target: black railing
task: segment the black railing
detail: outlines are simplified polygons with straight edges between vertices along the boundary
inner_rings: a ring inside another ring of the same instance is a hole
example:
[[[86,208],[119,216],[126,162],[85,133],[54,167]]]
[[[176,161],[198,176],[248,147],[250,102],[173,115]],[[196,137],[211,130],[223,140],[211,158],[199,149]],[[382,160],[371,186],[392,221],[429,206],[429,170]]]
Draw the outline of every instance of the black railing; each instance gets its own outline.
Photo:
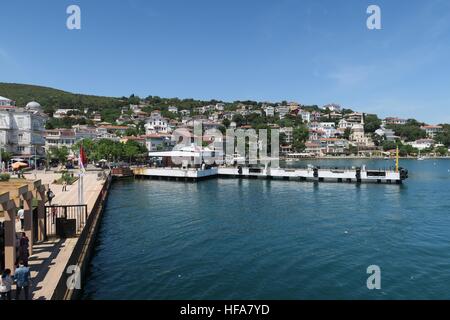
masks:
[[[87,222],[87,205],[54,205],[45,207],[46,214],[45,225],[45,234],[46,238],[51,237],[57,237],[64,238],[76,236],[80,234]]]

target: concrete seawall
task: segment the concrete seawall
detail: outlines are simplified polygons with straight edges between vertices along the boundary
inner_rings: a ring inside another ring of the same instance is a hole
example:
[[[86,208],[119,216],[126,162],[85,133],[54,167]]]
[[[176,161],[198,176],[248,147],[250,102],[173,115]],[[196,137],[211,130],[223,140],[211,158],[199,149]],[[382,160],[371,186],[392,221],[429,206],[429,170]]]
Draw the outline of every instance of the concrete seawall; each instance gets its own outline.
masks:
[[[65,271],[61,276],[50,300],[71,300],[80,299],[84,281],[96,239],[97,234],[101,221],[105,205],[109,194],[109,190],[112,182],[112,176],[109,175],[104,184],[90,213],[86,224],[78,239],[67,263],[64,269]],[[70,289],[68,285],[69,280],[74,279],[75,271],[76,275],[81,282],[81,288]],[[77,266],[71,270],[71,266]],[[73,273],[67,272],[72,271]]]
[[[33,253],[28,259],[31,275],[31,283],[30,291],[32,300],[60,300],[77,299],[82,291],[84,279],[91,255],[113,177],[109,173],[105,177],[96,171],[87,171],[84,176],[83,201],[84,205],[79,205],[78,182],[67,186],[65,191],[57,181],[61,174],[54,172],[38,173],[38,178],[54,192],[55,196],[50,206],[47,201],[44,216],[44,227],[46,234],[44,241],[37,242],[33,247]],[[73,224],[75,234],[70,233],[67,237],[62,235],[62,229],[58,229],[58,220],[66,221]],[[74,286],[67,286],[68,282],[74,284]]]

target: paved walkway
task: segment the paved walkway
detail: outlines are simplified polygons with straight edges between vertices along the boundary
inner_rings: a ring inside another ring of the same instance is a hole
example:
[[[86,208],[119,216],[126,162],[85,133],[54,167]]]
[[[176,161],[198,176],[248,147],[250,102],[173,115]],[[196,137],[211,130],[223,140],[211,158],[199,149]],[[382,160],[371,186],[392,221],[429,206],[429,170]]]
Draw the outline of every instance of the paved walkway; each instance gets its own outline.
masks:
[[[35,245],[33,255],[29,257],[29,262],[33,284],[32,289],[32,298],[36,300],[50,300],[54,291],[68,261],[77,241],[77,238],[69,239],[56,239]],[[47,173],[38,173],[36,178],[44,184],[48,184],[55,195],[52,204],[59,205],[74,205],[78,204],[78,187],[77,182],[71,186],[67,186],[67,192],[62,192],[62,186],[53,184],[53,181],[61,177],[61,174]],[[105,181],[97,179],[97,172],[88,173],[84,177],[84,199],[90,213],[99,195]],[[26,178],[31,179],[35,178],[34,174],[31,174]]]

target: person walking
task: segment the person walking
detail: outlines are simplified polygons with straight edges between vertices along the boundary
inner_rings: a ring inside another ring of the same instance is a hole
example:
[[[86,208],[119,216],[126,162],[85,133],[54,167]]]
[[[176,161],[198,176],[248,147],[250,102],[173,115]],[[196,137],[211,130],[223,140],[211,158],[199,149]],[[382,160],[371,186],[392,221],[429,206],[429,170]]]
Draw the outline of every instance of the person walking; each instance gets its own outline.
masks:
[[[55,196],[52,190],[49,188],[46,194],[47,196],[48,201],[50,206],[51,206],[51,204],[52,200]]]
[[[10,269],[6,269],[1,276],[0,281],[0,295],[2,300],[11,300],[11,289],[13,282],[13,280],[11,276],[11,271]]]
[[[65,192],[67,191],[67,181],[65,180],[64,179],[63,184],[62,191]]]
[[[17,215],[20,220],[21,226],[21,230],[24,230],[24,218],[25,212],[23,208],[23,206],[21,206],[17,213]]]
[[[14,279],[16,283],[16,300],[19,300],[22,289],[24,292],[25,296],[25,300],[29,300],[29,289],[31,282],[31,280],[30,269],[24,265],[24,263],[21,259],[19,262],[19,266],[16,270],[14,275]]]
[[[19,244],[19,259],[22,260],[25,266],[28,266],[29,250],[29,240],[25,232],[23,232]]]

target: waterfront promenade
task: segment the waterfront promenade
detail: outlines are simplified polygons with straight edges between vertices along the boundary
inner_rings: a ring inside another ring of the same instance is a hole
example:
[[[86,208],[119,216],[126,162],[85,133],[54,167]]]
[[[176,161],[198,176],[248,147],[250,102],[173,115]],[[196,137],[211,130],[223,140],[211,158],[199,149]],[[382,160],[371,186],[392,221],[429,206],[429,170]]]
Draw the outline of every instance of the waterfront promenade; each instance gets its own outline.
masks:
[[[53,239],[35,245],[33,255],[29,258],[32,280],[32,292],[31,296],[33,300],[50,300],[56,289],[79,238],[71,238],[67,239]],[[67,188],[67,192],[62,192],[62,186],[54,184],[54,180],[60,178],[61,174],[57,174],[48,172],[50,173],[38,173],[36,178],[42,181],[43,184],[48,184],[55,195],[51,205],[78,205],[78,195],[77,182]],[[89,216],[96,204],[103,187],[105,180],[98,180],[97,176],[97,172],[87,172],[84,178],[84,198],[88,211]],[[30,173],[26,179],[35,179],[34,173]]]

